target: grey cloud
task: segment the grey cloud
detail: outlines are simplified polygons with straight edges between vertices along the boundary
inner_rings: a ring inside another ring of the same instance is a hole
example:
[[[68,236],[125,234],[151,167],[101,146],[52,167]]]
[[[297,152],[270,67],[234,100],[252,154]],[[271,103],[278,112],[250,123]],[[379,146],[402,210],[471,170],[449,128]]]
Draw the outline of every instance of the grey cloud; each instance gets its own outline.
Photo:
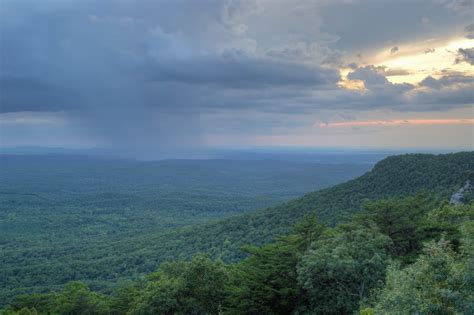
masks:
[[[399,51],[399,47],[397,46],[395,46],[390,49],[390,54],[394,54],[398,52]]]
[[[458,57],[456,57],[455,62],[455,63],[459,63],[464,62],[474,65],[474,47],[472,48],[465,48],[467,49],[459,48],[458,51]]]
[[[447,87],[456,85],[461,84],[473,84],[473,78],[470,76],[468,76],[460,74],[447,74],[437,79],[436,79],[430,76],[426,77],[420,84],[422,86],[429,87],[435,89],[439,89],[443,87]]]
[[[443,0],[447,8],[456,12],[458,12],[462,14],[471,15],[474,5],[474,0]]]
[[[460,74],[451,74],[447,73],[438,79],[429,76],[422,81],[418,86],[410,84],[393,84],[386,79],[387,73],[383,67],[366,66],[357,69],[349,74],[348,78],[352,80],[362,80],[366,87],[367,91],[361,95],[357,93],[350,93],[340,98],[345,100],[345,105],[354,108],[362,108],[365,106],[369,108],[383,107],[401,111],[447,110],[458,107],[463,107],[474,103],[474,81],[472,77]],[[419,87],[425,87],[421,90]]]
[[[335,49],[331,49],[325,45],[321,45],[317,43],[297,42],[298,43],[293,43],[277,49],[272,49],[266,52],[266,55],[270,57],[279,59],[297,61],[301,62],[302,61],[312,63],[328,65],[339,66],[342,64],[342,52]]]
[[[380,67],[368,66],[358,68],[354,71],[348,74],[348,79],[353,80],[362,80],[365,84],[369,86],[380,85],[384,85],[389,83],[384,74],[383,75],[384,68]]]
[[[384,74],[387,76],[391,76],[408,75],[412,73],[408,70],[404,69],[387,69],[389,70],[384,70]]]
[[[12,77],[0,77],[0,113],[11,112],[28,111],[32,110],[39,111],[74,109],[76,104],[71,98],[71,92],[58,87],[52,86],[40,80],[30,78]],[[76,93],[76,99],[79,97]]]
[[[474,39],[474,23],[470,24],[465,27],[466,36],[465,34],[466,38],[470,39]]]
[[[442,83],[438,80],[432,77],[433,76],[428,76],[420,82],[420,85],[423,86],[428,87],[433,89],[437,89],[442,87]]]
[[[312,86],[316,88],[320,85],[336,84],[339,79],[338,71],[334,69],[324,68],[317,66],[278,60],[227,53],[220,55],[213,55],[180,60],[158,60],[150,62],[147,66],[151,71],[150,76],[153,81],[176,81],[189,84],[202,85],[209,84],[226,87],[255,88],[260,88],[266,86],[277,85]]]
[[[472,105],[474,102],[474,81],[472,77],[463,75],[445,75],[438,79],[431,77],[425,78],[420,84],[420,86],[427,88],[417,92],[413,96],[411,102],[414,104],[421,106],[425,104],[427,108],[442,110],[446,110],[453,106]]]
[[[463,92],[468,83],[450,83],[448,78],[426,83],[424,95],[410,98],[410,93],[418,94],[414,85],[390,83],[385,76],[397,74],[380,67],[351,65],[350,79],[364,81],[367,89],[364,93],[338,88],[339,67],[347,63],[345,54],[360,51],[362,47],[399,42],[410,33],[431,5],[429,1],[416,2],[408,16],[401,15],[405,7],[396,2],[385,4],[368,1],[352,4],[347,1],[325,1],[317,4],[305,1],[278,2],[205,0],[201,1],[50,1],[5,1],[2,5],[0,80],[0,112],[37,111],[67,111],[81,126],[113,146],[134,147],[138,151],[147,149],[154,154],[159,151],[177,151],[177,147],[200,143],[200,116],[217,111],[251,111],[260,113],[306,114],[316,110],[362,109],[386,108],[409,110],[448,106],[461,106],[468,101],[452,91]],[[433,6],[433,24],[452,29],[454,25],[466,25],[464,18],[448,14],[439,5]],[[389,16],[379,14],[382,10],[395,12]],[[441,86],[440,91],[433,91],[436,84]]]
[[[354,1],[346,1],[342,3],[338,1],[327,1],[328,5],[322,8],[321,14],[324,18],[324,22],[321,27],[321,31],[325,31],[339,36],[340,40],[335,43],[334,48],[354,51],[365,51],[371,48],[387,46],[394,43],[424,40],[428,38],[450,36],[456,30],[463,26],[472,22],[472,6],[468,9],[472,1],[430,0],[404,1],[377,1],[358,0]],[[425,24],[429,20],[429,27]]]
[[[346,66],[353,70],[357,69],[358,67],[357,63],[353,62],[351,63],[350,63]]]

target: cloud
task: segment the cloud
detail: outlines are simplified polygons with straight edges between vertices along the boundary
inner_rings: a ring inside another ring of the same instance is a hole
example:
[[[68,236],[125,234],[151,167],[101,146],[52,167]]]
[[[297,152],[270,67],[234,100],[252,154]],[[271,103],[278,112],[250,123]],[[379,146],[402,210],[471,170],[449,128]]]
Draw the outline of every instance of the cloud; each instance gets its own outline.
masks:
[[[377,67],[372,65],[357,68],[346,76],[350,80],[361,80],[364,84],[365,90],[361,92],[353,91],[347,91],[347,94],[339,96],[332,100],[335,104],[342,100],[347,109],[352,108],[366,109],[383,108],[401,111],[428,111],[432,110],[441,111],[445,111],[456,108],[468,106],[473,103],[474,80],[471,76],[460,74],[452,74],[448,72],[437,79],[429,76],[416,85],[407,83],[397,84],[389,82],[386,77],[387,73],[384,67]]]
[[[472,0],[442,0],[447,8],[456,12],[467,15],[470,15],[473,9],[474,5],[474,1]]]
[[[315,88],[319,85],[333,85],[339,81],[339,74],[336,69],[324,68],[320,66],[304,64],[292,61],[280,60],[270,58],[251,56],[238,52],[225,52],[216,56],[216,54],[183,59],[156,59],[148,61],[144,66],[144,72],[148,69],[149,78],[153,81],[170,81],[196,85],[206,85],[211,84],[216,86],[253,89],[268,86],[311,86]]]
[[[0,113],[5,112],[16,112],[32,110],[43,111],[73,109],[76,104],[72,98],[75,93],[66,89],[37,78],[9,76],[0,77],[0,89],[1,93],[0,98]]]
[[[390,49],[390,54],[394,54],[398,52],[399,51],[399,47],[397,46],[395,46]]]
[[[472,48],[465,48],[467,49],[459,48],[458,51],[458,55],[455,60],[455,63],[459,63],[464,62],[471,64],[469,65],[474,65],[474,47]]]
[[[469,39],[474,39],[474,23],[472,23],[470,24],[465,27],[465,31],[466,33],[465,37]]]
[[[360,67],[356,69],[348,74],[348,79],[353,80],[363,80],[366,86],[377,86],[389,84],[389,83],[384,74],[384,68],[380,67],[376,67],[371,65],[368,66]]]
[[[471,76],[457,75],[446,75],[436,79],[429,77],[425,78],[420,84],[422,88],[414,91],[411,96],[411,102],[420,106],[426,105],[427,108],[431,108],[441,110],[462,105],[472,105],[474,100],[474,81]]]
[[[399,69],[396,68],[392,69],[384,69],[384,72],[385,76],[403,76],[412,74],[413,73],[409,70],[407,69],[397,68]]]
[[[322,128],[352,127],[359,127],[382,126],[404,126],[409,125],[413,126],[426,125],[474,125],[474,119],[396,119],[394,120],[378,120],[356,121],[348,121],[325,123],[320,123],[315,126]]]
[[[34,112],[38,113],[65,112],[79,125],[108,145],[150,153],[178,151],[180,147],[200,145],[203,131],[213,124],[222,125],[220,121],[202,120],[219,111],[231,117],[239,112],[257,117],[268,115],[306,116],[318,111],[391,109],[403,111],[416,110],[442,110],[464,106],[469,103],[467,78],[448,76],[426,81],[420,85],[390,83],[386,76],[406,74],[409,69],[389,69],[352,61],[351,56],[391,43],[400,43],[413,36],[431,36],[441,29],[453,30],[469,23],[450,3],[433,4],[429,1],[420,1],[407,7],[395,2],[383,3],[367,1],[260,1],[242,0],[224,1],[214,0],[192,1],[63,1],[45,0],[40,2],[8,1],[2,4],[2,38],[0,68],[0,113]],[[347,90],[338,86],[344,65],[349,65],[348,79],[363,82],[364,90]],[[430,6],[434,30],[419,30],[420,17]],[[262,118],[253,128],[242,122],[242,129],[271,128],[273,123]],[[395,14],[379,14],[388,9]]]
[[[325,45],[322,45],[316,42],[311,43],[303,42],[296,42],[282,47],[271,49],[266,52],[266,55],[270,57],[284,60],[301,61],[315,64],[339,66],[342,62],[342,52],[335,49],[331,49]]]
[[[63,125],[68,122],[66,118],[62,116],[55,113],[44,112],[40,113],[24,112],[18,112],[12,113],[0,114],[0,123],[3,125]]]

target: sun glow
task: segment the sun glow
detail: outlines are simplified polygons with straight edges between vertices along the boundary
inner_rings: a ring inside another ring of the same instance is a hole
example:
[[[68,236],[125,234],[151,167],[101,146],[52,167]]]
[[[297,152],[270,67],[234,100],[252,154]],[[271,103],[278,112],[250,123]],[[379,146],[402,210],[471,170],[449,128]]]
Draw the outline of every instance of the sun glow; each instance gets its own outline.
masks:
[[[365,86],[363,81],[359,80],[348,80],[347,78],[347,74],[348,72],[344,73],[346,74],[341,74],[342,80],[338,82],[338,86],[344,89],[355,90],[363,91],[365,90]]]
[[[456,62],[459,49],[474,48],[474,39],[460,38],[453,39],[441,41],[429,40],[419,43],[414,43],[398,46],[398,50],[394,52],[389,47],[385,47],[375,54],[367,57],[360,65],[373,65],[381,68],[388,81],[395,83],[406,83],[417,84],[428,76],[436,78],[449,74],[455,74],[469,76],[474,76],[474,67],[466,62]],[[348,80],[347,75],[354,70],[348,67],[340,69],[341,80],[338,84],[341,88],[355,90],[364,91],[365,87],[363,82],[358,80]]]
[[[416,84],[428,76],[432,76],[436,78],[444,74],[451,73],[455,73],[465,75],[474,75],[474,67],[465,62],[455,63],[459,48],[470,48],[474,47],[474,39],[459,38],[444,42],[427,41],[420,44],[412,44],[399,47],[399,52],[392,54],[387,48],[375,56],[373,65],[385,67],[387,79],[393,83],[409,83]]]
[[[418,125],[467,125],[474,124],[474,119],[398,119],[396,120],[377,120],[355,121],[334,122],[330,123],[322,123],[316,124],[319,128],[350,127],[380,126],[387,126]]]

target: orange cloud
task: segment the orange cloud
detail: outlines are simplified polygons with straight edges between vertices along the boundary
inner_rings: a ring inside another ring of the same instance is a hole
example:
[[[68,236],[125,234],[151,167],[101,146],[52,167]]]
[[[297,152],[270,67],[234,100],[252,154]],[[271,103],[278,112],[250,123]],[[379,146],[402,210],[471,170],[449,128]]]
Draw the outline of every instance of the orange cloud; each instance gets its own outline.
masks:
[[[322,128],[331,127],[346,127],[369,126],[385,126],[418,125],[467,125],[474,124],[474,119],[399,119],[395,120],[378,120],[356,121],[335,122],[329,123],[320,123],[318,126]]]

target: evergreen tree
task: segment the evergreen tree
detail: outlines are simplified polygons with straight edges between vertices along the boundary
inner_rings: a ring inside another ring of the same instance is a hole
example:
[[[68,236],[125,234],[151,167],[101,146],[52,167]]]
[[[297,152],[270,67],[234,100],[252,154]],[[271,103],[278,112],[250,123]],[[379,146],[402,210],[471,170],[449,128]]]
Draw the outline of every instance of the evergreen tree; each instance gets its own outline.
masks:
[[[226,311],[232,314],[290,314],[298,304],[302,303],[303,295],[297,281],[297,272],[296,268],[299,260],[311,242],[317,240],[326,227],[318,221],[315,216],[309,216],[301,223],[295,226],[293,234],[283,237],[279,237],[275,243],[266,245],[260,248],[254,247],[246,247],[245,251],[251,255],[232,269],[232,282],[229,288],[230,294]]]

